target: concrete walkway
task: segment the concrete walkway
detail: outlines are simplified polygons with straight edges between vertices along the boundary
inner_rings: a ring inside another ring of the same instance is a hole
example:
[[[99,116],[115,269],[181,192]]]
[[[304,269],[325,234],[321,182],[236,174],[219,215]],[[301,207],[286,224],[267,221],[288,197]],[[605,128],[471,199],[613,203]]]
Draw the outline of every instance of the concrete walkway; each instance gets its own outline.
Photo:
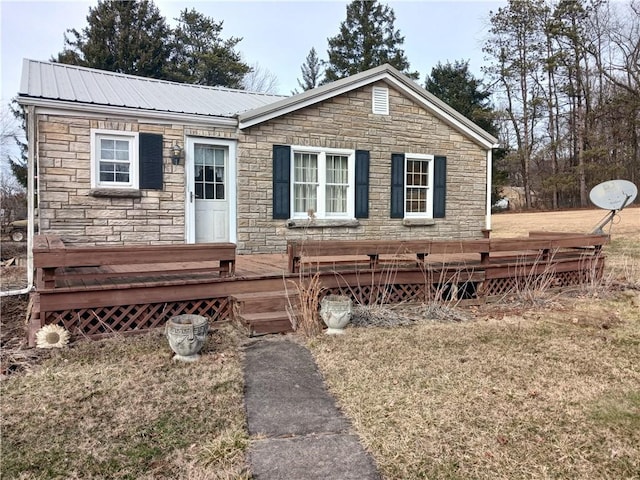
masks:
[[[262,339],[248,346],[245,353],[245,398],[249,433],[252,439],[248,457],[251,470],[255,480],[313,480],[317,479],[346,480],[353,479],[364,480],[380,478],[372,458],[365,452],[356,435],[351,432],[349,423],[336,407],[334,400],[327,391],[310,353],[302,346],[284,337]]]

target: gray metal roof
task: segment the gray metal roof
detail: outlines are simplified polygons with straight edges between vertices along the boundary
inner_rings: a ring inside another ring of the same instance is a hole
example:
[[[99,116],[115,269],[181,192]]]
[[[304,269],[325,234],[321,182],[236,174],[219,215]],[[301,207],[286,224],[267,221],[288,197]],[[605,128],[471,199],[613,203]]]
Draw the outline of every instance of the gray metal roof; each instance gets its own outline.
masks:
[[[203,115],[215,117],[234,117],[239,113],[258,108],[282,99],[285,96],[251,92],[217,87],[211,87],[171,82],[80,67],[57,63],[24,59],[19,96],[115,107],[123,107],[164,112]]]

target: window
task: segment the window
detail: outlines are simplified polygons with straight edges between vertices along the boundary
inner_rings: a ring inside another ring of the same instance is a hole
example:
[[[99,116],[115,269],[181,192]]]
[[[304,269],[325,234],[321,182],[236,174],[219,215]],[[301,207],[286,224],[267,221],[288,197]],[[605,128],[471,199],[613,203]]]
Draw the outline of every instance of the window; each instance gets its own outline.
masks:
[[[410,222],[419,221],[424,219],[445,218],[446,200],[447,158],[443,156],[416,154],[392,153],[391,158],[391,193],[390,218],[405,219]]]
[[[138,189],[138,133],[97,130],[92,130],[92,171],[91,175],[92,181],[92,187],[106,188],[110,187]]]
[[[293,218],[307,218],[311,212],[316,218],[354,218],[354,207],[353,194],[350,194],[355,181],[354,165],[355,151],[331,150],[324,151],[303,147],[292,147],[292,192]]]
[[[225,165],[226,149],[224,148],[203,144],[195,144],[194,151],[194,175],[195,195],[197,199],[218,200],[225,200],[225,178],[226,180]]]
[[[433,157],[424,155],[412,155],[408,154],[405,158],[405,180],[404,184],[405,192],[405,217],[422,217],[431,218],[433,215],[433,190],[432,186],[433,170]]]

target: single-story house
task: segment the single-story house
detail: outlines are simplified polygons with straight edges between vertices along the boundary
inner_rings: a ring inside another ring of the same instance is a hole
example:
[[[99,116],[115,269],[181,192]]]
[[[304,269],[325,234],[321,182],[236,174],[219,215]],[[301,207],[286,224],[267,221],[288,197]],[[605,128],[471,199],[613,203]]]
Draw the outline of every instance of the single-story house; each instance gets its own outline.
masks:
[[[211,242],[235,242],[239,254],[284,252],[288,239],[461,239],[482,237],[482,230],[490,229],[491,153],[498,140],[387,64],[290,97],[205,86],[181,84],[49,62],[25,60],[18,100],[26,112],[29,147],[30,193],[38,192],[29,215],[43,234],[58,234],[64,242],[94,245],[163,244]]]

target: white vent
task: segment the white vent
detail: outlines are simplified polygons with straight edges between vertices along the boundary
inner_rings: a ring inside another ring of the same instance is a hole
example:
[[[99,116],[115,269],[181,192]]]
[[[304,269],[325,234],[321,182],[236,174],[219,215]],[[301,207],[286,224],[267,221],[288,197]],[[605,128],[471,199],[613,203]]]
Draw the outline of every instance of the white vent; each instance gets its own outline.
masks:
[[[372,110],[374,114],[389,115],[389,100],[388,89],[383,87],[373,87],[372,92]]]

